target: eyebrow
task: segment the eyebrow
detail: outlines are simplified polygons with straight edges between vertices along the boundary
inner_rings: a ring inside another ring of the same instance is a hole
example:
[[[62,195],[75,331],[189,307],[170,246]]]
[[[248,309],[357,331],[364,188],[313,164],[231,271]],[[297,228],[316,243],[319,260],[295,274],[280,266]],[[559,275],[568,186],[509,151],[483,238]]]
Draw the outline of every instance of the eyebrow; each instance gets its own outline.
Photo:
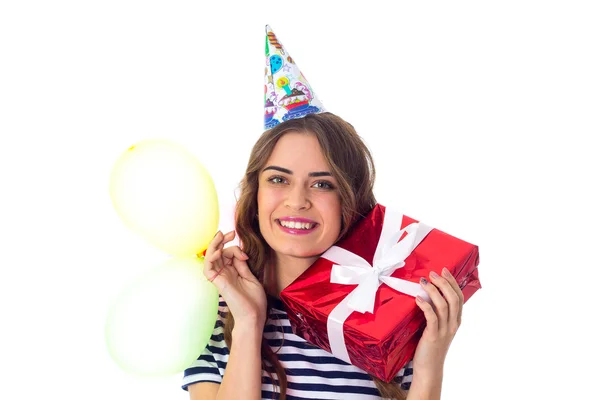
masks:
[[[290,170],[282,167],[276,166],[269,166],[265,168],[264,167],[263,172],[267,170],[274,170],[291,175],[294,173]],[[316,172],[312,172],[307,175],[310,177],[318,177],[327,176],[331,176],[333,175],[329,172],[325,171],[320,171]]]

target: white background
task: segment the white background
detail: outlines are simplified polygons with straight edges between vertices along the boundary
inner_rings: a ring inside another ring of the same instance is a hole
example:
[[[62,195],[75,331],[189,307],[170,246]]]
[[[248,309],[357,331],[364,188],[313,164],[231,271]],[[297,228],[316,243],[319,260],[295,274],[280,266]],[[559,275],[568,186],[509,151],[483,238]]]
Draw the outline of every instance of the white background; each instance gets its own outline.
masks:
[[[588,398],[597,392],[598,330],[591,325],[597,321],[598,247],[598,145],[592,144],[600,132],[600,13],[593,1],[413,2],[409,5],[378,2],[295,1],[291,2],[95,1],[7,1],[0,4],[0,367],[0,399],[186,399],[188,394],[179,388],[181,375],[149,381],[126,375],[109,359],[102,336],[107,305],[125,282],[168,257],[129,232],[113,210],[108,191],[108,174],[116,158],[131,145],[145,138],[164,137],[181,143],[200,158],[216,182],[222,209],[222,229],[230,229],[235,187],[244,171],[250,148],[261,132],[263,108],[264,26],[268,22],[297,63],[326,107],[353,123],[374,153],[378,175],[376,193],[381,204],[395,204],[408,214],[480,246],[482,288],[465,306],[464,321],[446,360],[443,399]]]

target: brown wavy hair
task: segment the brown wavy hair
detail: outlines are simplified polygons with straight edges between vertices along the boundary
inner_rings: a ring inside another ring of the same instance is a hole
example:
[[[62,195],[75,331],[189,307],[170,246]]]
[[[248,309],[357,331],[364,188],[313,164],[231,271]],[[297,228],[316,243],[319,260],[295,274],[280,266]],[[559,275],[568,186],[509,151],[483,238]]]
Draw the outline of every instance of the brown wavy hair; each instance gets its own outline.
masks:
[[[257,198],[260,173],[264,167],[277,141],[285,134],[291,132],[303,132],[315,135],[330,168],[332,175],[337,179],[342,212],[342,225],[338,241],[346,235],[353,224],[373,209],[376,203],[373,191],[375,179],[375,170],[373,160],[369,150],[352,125],[332,113],[320,113],[286,121],[263,133],[254,146],[251,152],[245,175],[240,183],[240,190],[235,213],[235,227],[243,250],[249,257],[247,262],[250,269],[264,287],[273,287],[275,276],[272,269],[274,257],[272,250],[260,233],[257,215],[258,209]],[[261,348],[262,368],[276,376],[280,389],[279,400],[286,400],[287,374],[275,354],[263,336]],[[406,392],[401,389],[397,382],[388,383],[372,377],[383,398],[406,399]],[[228,313],[225,321],[224,336],[227,345],[231,349],[232,333],[234,321],[232,314]]]

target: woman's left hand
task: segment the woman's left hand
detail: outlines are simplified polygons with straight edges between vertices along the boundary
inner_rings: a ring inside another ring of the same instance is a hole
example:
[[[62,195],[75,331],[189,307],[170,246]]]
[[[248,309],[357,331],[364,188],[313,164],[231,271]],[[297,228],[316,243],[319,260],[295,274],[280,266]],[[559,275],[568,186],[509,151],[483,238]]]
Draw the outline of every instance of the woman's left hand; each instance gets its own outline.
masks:
[[[448,349],[461,323],[461,319],[464,297],[455,279],[445,267],[441,277],[432,271],[429,282],[422,277],[421,285],[430,297],[434,306],[417,297],[416,304],[424,313],[427,324],[416,350],[413,360],[413,368],[414,378],[429,381],[439,381],[440,386],[443,373],[443,366]]]

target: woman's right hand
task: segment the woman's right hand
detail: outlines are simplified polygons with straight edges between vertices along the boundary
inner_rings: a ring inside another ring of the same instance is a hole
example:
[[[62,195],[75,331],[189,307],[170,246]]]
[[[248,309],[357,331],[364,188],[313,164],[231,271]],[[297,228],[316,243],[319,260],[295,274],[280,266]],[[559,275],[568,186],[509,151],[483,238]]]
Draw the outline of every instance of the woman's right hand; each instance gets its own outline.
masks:
[[[262,329],[265,324],[267,303],[264,287],[252,273],[247,264],[248,257],[237,245],[224,248],[225,244],[233,240],[235,236],[235,230],[223,235],[219,230],[206,250],[204,264],[204,275],[213,282],[226,303],[236,322],[236,326],[245,325]]]

